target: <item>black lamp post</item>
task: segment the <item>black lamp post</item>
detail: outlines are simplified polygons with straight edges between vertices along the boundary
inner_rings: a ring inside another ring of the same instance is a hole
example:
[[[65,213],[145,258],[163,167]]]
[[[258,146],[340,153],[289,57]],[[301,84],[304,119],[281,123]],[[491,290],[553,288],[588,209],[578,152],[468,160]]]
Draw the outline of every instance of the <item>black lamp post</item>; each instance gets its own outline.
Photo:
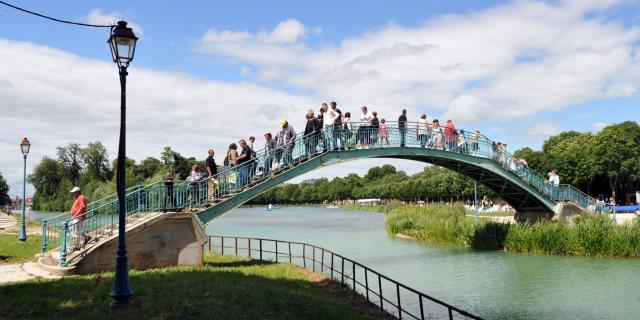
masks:
[[[23,180],[23,187],[22,210],[22,218],[20,228],[20,232],[18,240],[22,243],[26,242],[27,238],[26,231],[25,215],[26,205],[26,163],[27,155],[29,152],[31,144],[26,137],[25,137],[20,144],[22,154],[24,159]]]
[[[123,21],[119,21],[113,29],[108,42],[110,46],[113,60],[118,64],[121,88],[121,118],[119,144],[117,166],[117,192],[119,204],[119,231],[118,238],[119,242],[116,260],[116,273],[111,295],[113,299],[112,307],[118,307],[131,304],[132,291],[128,271],[128,262],[125,237],[125,227],[126,211],[125,200],[126,178],[126,170],[125,165],[126,151],[126,82],[127,70],[129,63],[133,60],[137,39],[132,29],[127,27],[127,22]]]

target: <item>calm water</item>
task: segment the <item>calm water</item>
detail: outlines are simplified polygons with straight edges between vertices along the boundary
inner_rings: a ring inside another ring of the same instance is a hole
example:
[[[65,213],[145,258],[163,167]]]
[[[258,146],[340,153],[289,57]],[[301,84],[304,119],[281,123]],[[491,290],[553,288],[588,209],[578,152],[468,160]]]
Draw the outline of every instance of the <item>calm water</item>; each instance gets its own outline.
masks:
[[[487,251],[477,251],[419,243],[415,241],[391,238],[384,232],[384,214],[364,212],[349,212],[338,209],[298,208],[280,209],[267,213],[261,208],[237,209],[207,228],[209,234],[236,236],[258,237],[307,242],[321,246],[362,263],[392,278],[430,295],[489,319],[640,319],[640,260],[545,256]]]

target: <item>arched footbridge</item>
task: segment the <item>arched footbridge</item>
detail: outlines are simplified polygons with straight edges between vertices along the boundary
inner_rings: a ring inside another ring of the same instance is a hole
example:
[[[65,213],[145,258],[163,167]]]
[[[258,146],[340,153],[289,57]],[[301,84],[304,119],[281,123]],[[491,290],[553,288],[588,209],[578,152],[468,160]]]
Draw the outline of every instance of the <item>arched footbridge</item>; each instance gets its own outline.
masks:
[[[501,146],[480,133],[460,130],[454,133],[412,122],[400,127],[397,123],[389,123],[386,134],[377,127],[355,123],[346,126],[326,126],[323,131],[307,135],[299,134],[289,141],[272,148],[257,151],[254,158],[242,164],[221,169],[217,175],[194,182],[176,182],[170,187],[163,180],[146,186],[137,186],[127,189],[126,198],[127,217],[132,219],[145,213],[192,210],[201,225],[205,225],[267,190],[298,176],[322,167],[364,158],[392,158],[413,160],[445,167],[470,177],[490,188],[519,212],[533,212],[549,217],[558,213],[565,202],[588,211],[596,201],[570,185],[553,186],[547,183],[545,178],[514,157]],[[118,202],[116,194],[90,203],[87,218],[82,225],[83,232],[106,233],[113,235],[117,230]],[[70,232],[75,227],[67,214],[46,220],[43,225],[43,252],[59,244],[61,248],[72,247]]]

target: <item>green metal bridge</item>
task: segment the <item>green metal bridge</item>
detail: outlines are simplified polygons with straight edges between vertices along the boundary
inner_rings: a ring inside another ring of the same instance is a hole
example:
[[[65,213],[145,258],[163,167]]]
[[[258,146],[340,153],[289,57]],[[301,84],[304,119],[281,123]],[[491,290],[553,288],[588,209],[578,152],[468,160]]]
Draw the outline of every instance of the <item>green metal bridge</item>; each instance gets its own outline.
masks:
[[[422,123],[409,123],[399,127],[397,123],[388,123],[386,134],[378,127],[357,123],[351,123],[347,125],[326,126],[323,131],[306,135],[300,134],[279,144],[276,148],[259,150],[254,158],[241,164],[224,168],[215,176],[192,182],[177,182],[170,186],[161,181],[145,186],[137,186],[127,189],[125,198],[128,218],[133,218],[147,212],[193,210],[202,225],[206,225],[265,191],[300,175],[322,167],[365,158],[393,158],[413,160],[433,164],[453,170],[472,178],[490,188],[519,212],[538,213],[549,217],[560,212],[560,203],[569,202],[586,211],[594,211],[596,201],[571,185],[554,185],[547,183],[545,178],[526,166],[525,162],[515,158],[498,144],[479,133],[460,130],[455,132]],[[67,214],[44,220],[42,248],[43,252],[59,245],[61,256],[61,266],[65,264],[65,256],[73,245],[71,231],[79,227],[84,233],[105,234],[112,235],[117,230],[118,200],[116,194],[90,203],[85,222],[77,227]]]

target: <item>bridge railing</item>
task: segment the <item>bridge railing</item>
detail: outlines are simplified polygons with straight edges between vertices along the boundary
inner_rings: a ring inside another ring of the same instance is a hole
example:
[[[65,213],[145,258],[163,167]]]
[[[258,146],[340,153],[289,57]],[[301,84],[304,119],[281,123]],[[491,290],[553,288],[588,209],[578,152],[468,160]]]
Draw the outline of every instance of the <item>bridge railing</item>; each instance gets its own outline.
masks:
[[[157,182],[147,186],[137,186],[127,189],[126,198],[127,216],[136,213],[163,210],[178,210],[210,204],[241,191],[248,186],[265,180],[276,174],[320,155],[329,150],[335,151],[368,148],[402,147],[427,148],[491,159],[518,177],[545,197],[553,201],[574,201],[587,210],[595,201],[572,186],[555,186],[549,183],[539,174],[514,157],[498,144],[479,133],[462,130],[448,132],[445,128],[411,122],[402,127],[396,122],[387,122],[387,130],[382,130],[367,123],[351,122],[341,126],[327,125],[322,131],[309,134],[298,133],[291,141],[278,143],[277,148],[257,150],[256,157],[237,165],[232,165],[221,168],[217,174],[201,181],[185,182],[177,182],[173,185]],[[67,214],[44,221],[43,226],[43,251],[47,250],[50,240],[60,240],[62,249],[77,247],[77,240],[83,233],[96,235],[105,230],[114,230],[117,223],[118,207],[117,195],[113,195],[90,204],[83,223],[74,222]],[[67,238],[67,233],[73,235]]]
[[[208,236],[208,242],[204,244],[203,250],[224,255],[231,255],[265,261],[291,263],[299,265],[311,271],[321,273],[333,280],[365,297],[367,301],[379,307],[381,311],[386,312],[397,318],[426,319],[442,318],[455,319],[483,319],[479,317],[392,279],[356,261],[321,247],[301,242],[285,241],[269,239],[225,236]]]

